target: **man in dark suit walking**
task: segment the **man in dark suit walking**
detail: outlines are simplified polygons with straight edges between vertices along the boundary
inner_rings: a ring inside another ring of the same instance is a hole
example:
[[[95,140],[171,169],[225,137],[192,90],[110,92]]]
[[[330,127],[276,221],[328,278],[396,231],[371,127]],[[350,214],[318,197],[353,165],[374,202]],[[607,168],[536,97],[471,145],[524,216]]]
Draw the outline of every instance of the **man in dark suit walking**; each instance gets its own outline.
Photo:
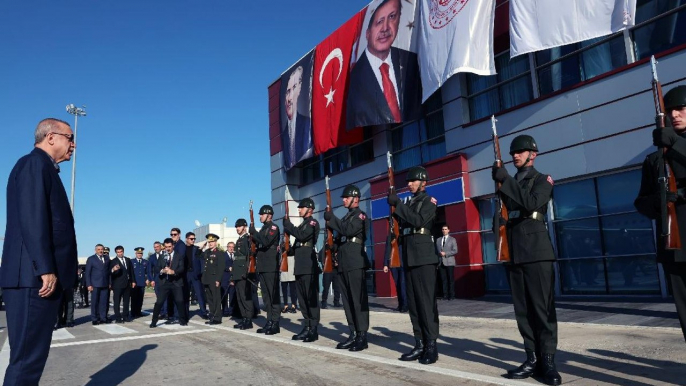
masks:
[[[106,308],[110,282],[109,273],[109,257],[104,254],[104,246],[98,243],[95,248],[95,254],[88,258],[85,271],[85,279],[88,290],[91,294],[91,318],[93,325],[108,322]]]
[[[78,263],[74,221],[65,190],[59,175],[59,163],[69,160],[75,149],[74,136],[68,122],[50,118],[41,121],[35,131],[35,148],[27,155],[19,159],[10,173],[7,188],[7,216],[5,240],[0,271],[0,285],[3,289],[3,299],[6,305],[6,318],[10,351],[9,364],[5,372],[4,385],[38,385],[48,356],[62,290],[71,290],[74,284]]]
[[[157,299],[160,297],[160,288],[158,284],[160,283],[159,272],[156,268],[158,259],[163,258],[164,253],[162,245],[159,241],[155,241],[153,247],[154,253],[150,255],[149,259],[148,272],[148,280],[153,288]],[[160,317],[167,318],[167,306],[165,302],[161,307]]]
[[[418,118],[421,105],[421,87],[417,54],[391,46],[397,37],[401,12],[401,0],[383,0],[373,12],[366,30],[367,47],[350,72],[349,90],[346,107],[346,122],[347,128],[402,122]]]
[[[185,255],[175,251],[173,241],[170,237],[164,240],[165,255],[161,258],[157,260],[155,270],[159,275],[158,285],[160,286],[160,291],[154,307],[150,328],[156,328],[160,310],[171,294],[179,314],[179,319],[180,325],[187,326],[188,317],[183,306],[183,282],[182,278],[185,271],[184,263]]]
[[[116,256],[110,262],[110,269],[113,294],[113,300],[115,323],[131,322],[129,310],[131,291],[135,286],[132,263],[129,257],[124,256],[124,247],[120,245],[115,248]],[[123,299],[123,312],[120,311],[120,306]]]

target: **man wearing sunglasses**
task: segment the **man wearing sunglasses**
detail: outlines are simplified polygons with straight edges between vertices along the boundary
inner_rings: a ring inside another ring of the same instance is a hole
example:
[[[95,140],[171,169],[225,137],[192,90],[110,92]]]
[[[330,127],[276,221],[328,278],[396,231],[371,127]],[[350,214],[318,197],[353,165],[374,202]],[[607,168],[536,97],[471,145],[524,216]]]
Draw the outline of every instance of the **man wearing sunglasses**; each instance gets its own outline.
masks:
[[[9,364],[4,375],[4,385],[38,385],[48,357],[52,335],[62,291],[71,291],[76,279],[78,263],[74,221],[64,186],[59,176],[59,163],[70,160],[75,149],[74,136],[68,123],[54,118],[49,118],[41,121],[35,130],[35,148],[28,154],[19,159],[10,173],[7,186],[7,216],[0,282],[6,307],[6,320],[10,347]]]
[[[180,256],[185,256],[186,250],[186,244],[180,241],[181,230],[175,227],[170,230],[170,237],[172,241],[173,247],[174,252]],[[167,302],[168,318],[168,322],[174,323],[176,317],[176,320],[179,320],[179,311],[175,309],[175,303],[170,297]],[[183,294],[187,293],[188,287],[187,281],[184,274],[182,281],[183,284],[182,289]]]

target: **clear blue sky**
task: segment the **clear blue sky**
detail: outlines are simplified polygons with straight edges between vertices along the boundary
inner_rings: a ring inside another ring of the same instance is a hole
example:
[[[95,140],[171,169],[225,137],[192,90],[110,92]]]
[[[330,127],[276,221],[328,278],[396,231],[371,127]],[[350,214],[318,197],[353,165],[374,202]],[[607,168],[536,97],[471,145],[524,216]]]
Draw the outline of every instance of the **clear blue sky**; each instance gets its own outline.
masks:
[[[55,117],[73,123],[73,117],[65,112],[66,104],[86,105],[88,115],[78,121],[75,216],[79,256],[89,256],[97,242],[113,247],[121,243],[130,257],[136,245],[151,250],[153,241],[163,239],[174,225],[185,231],[192,230],[196,218],[203,223],[218,223],[225,215],[231,224],[239,217],[247,217],[248,201],[252,199],[258,207],[270,200],[267,88],[282,72],[367,4],[366,0],[326,1],[305,0],[277,1],[176,0],[42,1],[1,1],[0,7],[0,130],[2,134],[0,158],[0,232],[4,235],[6,220],[6,181],[15,161],[33,148],[33,129],[42,118]],[[72,162],[63,162],[61,176],[69,195]]]

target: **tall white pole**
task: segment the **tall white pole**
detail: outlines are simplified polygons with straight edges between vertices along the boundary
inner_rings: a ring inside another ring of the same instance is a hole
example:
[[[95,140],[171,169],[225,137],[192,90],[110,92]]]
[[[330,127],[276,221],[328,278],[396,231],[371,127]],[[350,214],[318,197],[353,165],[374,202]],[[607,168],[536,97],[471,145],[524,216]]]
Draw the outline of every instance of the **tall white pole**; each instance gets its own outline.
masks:
[[[75,187],[75,183],[76,161],[76,150],[77,152],[76,146],[77,136],[78,114],[75,114],[74,138],[74,145],[75,147],[72,156],[73,160],[72,163],[71,186],[71,197],[70,203],[72,214],[74,216],[74,207]]]
[[[67,112],[75,116],[75,123],[73,132],[74,136],[74,144],[75,148],[72,154],[72,164],[71,187],[71,200],[70,204],[72,215],[74,214],[75,200],[75,183],[76,161],[76,148],[77,134],[78,116],[86,116],[85,105],[83,108],[79,108],[72,104],[66,106]]]

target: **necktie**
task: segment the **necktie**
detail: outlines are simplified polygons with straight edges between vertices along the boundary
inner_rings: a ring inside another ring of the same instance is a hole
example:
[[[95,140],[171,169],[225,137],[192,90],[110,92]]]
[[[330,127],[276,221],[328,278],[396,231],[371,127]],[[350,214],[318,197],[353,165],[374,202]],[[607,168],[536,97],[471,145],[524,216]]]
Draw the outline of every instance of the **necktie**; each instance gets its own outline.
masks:
[[[102,264],[104,264],[104,258],[101,256],[99,256],[99,258]]]
[[[386,63],[381,63],[380,70],[382,77],[383,92],[388,105],[392,115],[395,122],[401,122],[402,118],[400,113],[398,101],[396,93],[389,75],[389,65]]]
[[[233,253],[230,253],[229,255],[230,259],[234,260],[233,259]]]
[[[126,271],[126,264],[125,259],[121,259],[122,263],[123,266]]]
[[[446,239],[445,235],[442,241],[442,247],[446,246],[445,245]]]

